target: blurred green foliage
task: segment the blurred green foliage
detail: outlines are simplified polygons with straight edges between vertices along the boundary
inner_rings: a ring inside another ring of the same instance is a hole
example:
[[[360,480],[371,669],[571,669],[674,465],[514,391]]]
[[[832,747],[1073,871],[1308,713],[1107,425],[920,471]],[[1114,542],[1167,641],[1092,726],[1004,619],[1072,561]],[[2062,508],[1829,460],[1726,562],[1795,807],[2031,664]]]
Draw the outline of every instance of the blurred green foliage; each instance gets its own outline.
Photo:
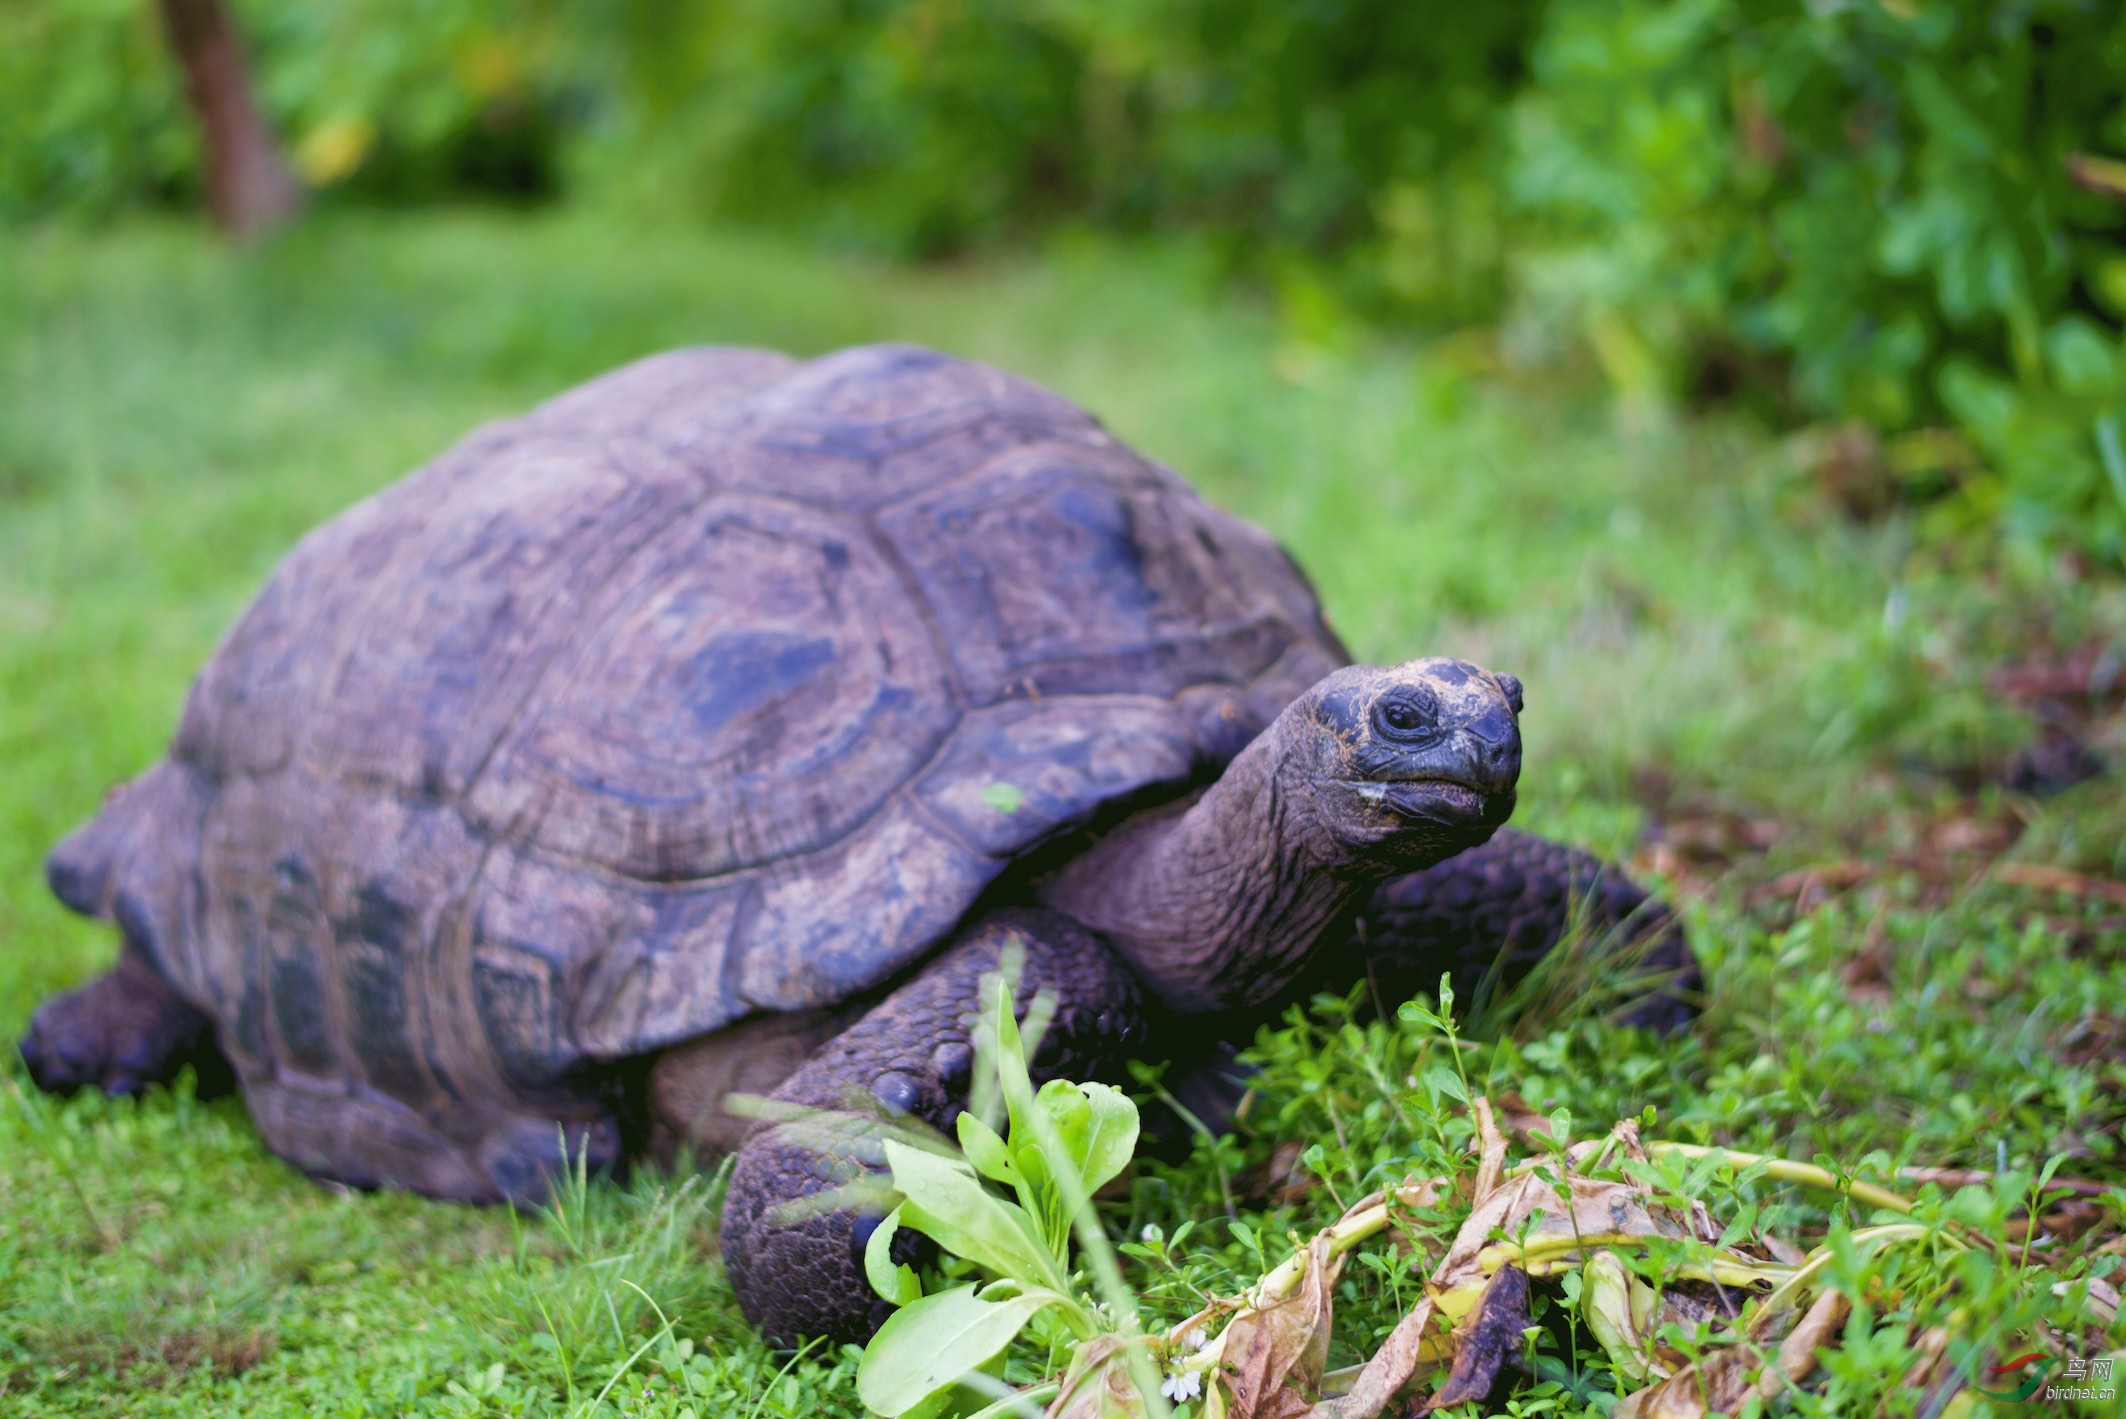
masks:
[[[2014,529],[2118,559],[2126,545],[2126,347],[2126,166],[2109,172],[2108,195],[2076,186],[2071,166],[2104,185],[2104,158],[2126,154],[2126,8],[2099,0],[1897,0],[1803,5],[1772,0],[1555,0],[1533,58],[1534,79],[1516,104],[1510,173],[1521,322],[1553,332],[1568,311],[1619,388],[1640,399],[1679,394],[1719,348],[1772,361],[1783,393],[1806,415],[1860,419],[1893,433],[1949,418],[1992,472],[1968,477],[1956,511],[2004,517]],[[1905,461],[1955,473],[1956,455],[1924,441],[1905,444]]]
[[[1776,420],[1858,419],[1893,437],[1881,456],[1892,484],[1935,502],[1926,520],[1950,532],[1987,525],[2118,563],[2126,545],[2126,12],[2110,0],[1511,0],[1454,6],[1422,0],[635,0],[609,7],[578,0],[237,0],[266,108],[311,183],[357,200],[574,195],[651,214],[745,220],[885,257],[948,257],[1075,226],[1188,235],[1231,272],[1273,284],[1300,339],[1330,346],[1371,319],[1435,327],[1499,323],[1511,359],[1590,352],[1628,407],[1743,394]],[[0,0],[0,213],[16,217],[185,200],[197,186],[198,158],[145,0]]]
[[[1481,315],[1494,295],[1498,216],[1485,171],[1503,106],[1522,81],[1542,5],[1522,0],[1459,8],[1397,0],[1324,0],[1291,6],[1208,0],[637,0],[629,45],[632,107],[622,120],[630,152],[660,152],[681,189],[719,214],[800,222],[846,244],[897,254],[944,255],[1058,221],[1201,232],[1230,257],[1260,264],[1303,253],[1334,258],[1377,297],[1431,314]]]
[[[0,211],[15,216],[86,207],[99,210],[122,198],[163,200],[186,188],[196,163],[172,66],[164,54],[152,10],[131,0],[0,0]]]
[[[370,199],[425,199],[477,193],[541,197],[553,190],[568,93],[580,90],[587,71],[575,57],[581,50],[559,15],[508,0],[338,0],[276,5],[237,0],[231,5],[250,54],[257,99],[308,181]],[[103,215],[124,207],[190,201],[201,187],[201,156],[153,0],[0,0],[0,216]]]

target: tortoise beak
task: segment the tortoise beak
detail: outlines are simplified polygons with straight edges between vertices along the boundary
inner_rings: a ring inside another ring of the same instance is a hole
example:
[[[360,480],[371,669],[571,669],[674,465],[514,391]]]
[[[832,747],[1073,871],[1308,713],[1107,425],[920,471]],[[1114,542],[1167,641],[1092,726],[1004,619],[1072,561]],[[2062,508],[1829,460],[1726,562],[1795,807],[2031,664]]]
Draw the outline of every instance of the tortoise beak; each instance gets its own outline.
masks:
[[[1361,782],[1353,785],[1362,798],[1386,808],[1407,822],[1426,822],[1458,831],[1498,827],[1509,819],[1517,798],[1512,782],[1487,790],[1447,777],[1422,777],[1383,782]]]
[[[1450,828],[1468,828],[1503,822],[1506,814],[1497,812],[1498,795],[1481,791],[1461,782],[1441,778],[1407,780],[1384,785],[1381,802],[1402,818],[1433,822]],[[1510,811],[1512,795],[1510,789],[1506,796]]]

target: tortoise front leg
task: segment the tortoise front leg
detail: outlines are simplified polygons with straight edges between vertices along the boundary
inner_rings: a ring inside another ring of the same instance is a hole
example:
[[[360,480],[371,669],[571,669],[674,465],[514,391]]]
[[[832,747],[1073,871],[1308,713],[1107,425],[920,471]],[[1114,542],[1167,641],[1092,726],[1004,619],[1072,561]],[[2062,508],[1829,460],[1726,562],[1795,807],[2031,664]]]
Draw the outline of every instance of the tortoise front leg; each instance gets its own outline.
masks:
[[[1592,948],[1616,959],[1618,969],[1644,979],[1644,991],[1625,1017],[1629,1022],[1665,1032],[1680,1030],[1694,1017],[1702,978],[1674,911],[1633,883],[1620,869],[1580,849],[1505,828],[1489,841],[1425,870],[1390,879],[1375,890],[1348,932],[1325,943],[1307,977],[1312,988],[1340,992],[1359,979],[1369,979],[1384,1008],[1435,991],[1441,974],[1451,974],[1459,1001],[1472,1003],[1488,976],[1495,992],[1510,990],[1567,937],[1576,934]]]
[[[1098,938],[1053,913],[1012,910],[989,916],[851,1027],[824,1045],[770,1097],[779,1117],[793,1108],[834,1115],[858,1132],[907,1117],[948,1132],[967,1102],[974,1061],[971,1026],[980,1006],[980,981],[1014,944],[1022,952],[1016,1007],[1021,1016],[1039,991],[1053,992],[1058,1009],[1035,1058],[1036,1077],[1090,1078],[1109,1071],[1145,1042],[1150,1008],[1138,981]],[[875,1210],[806,1208],[805,1199],[885,1167],[877,1134],[825,1149],[817,1119],[757,1123],[738,1151],[722,1216],[723,1256],[744,1313],[775,1343],[790,1344],[807,1335],[857,1343],[869,1338],[891,1310],[866,1281],[862,1255],[880,1216]]]
[[[33,1081],[42,1089],[61,1094],[92,1086],[112,1095],[139,1094],[151,1086],[172,1081],[186,1064],[194,1065],[201,1094],[225,1093],[232,1083],[229,1068],[214,1044],[211,1020],[183,1000],[138,950],[129,945],[111,970],[75,990],[50,999],[37,1010],[19,1049]]]

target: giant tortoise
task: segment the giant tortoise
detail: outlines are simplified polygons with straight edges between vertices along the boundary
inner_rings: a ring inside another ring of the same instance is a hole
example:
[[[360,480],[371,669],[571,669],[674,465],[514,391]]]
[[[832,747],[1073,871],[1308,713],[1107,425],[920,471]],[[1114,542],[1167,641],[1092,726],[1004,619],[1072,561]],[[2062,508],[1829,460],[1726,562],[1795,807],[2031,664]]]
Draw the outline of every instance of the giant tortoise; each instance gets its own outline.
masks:
[[[868,1335],[883,1313],[862,1278],[863,1214],[782,1206],[844,1179],[849,1166],[785,1124],[736,1122],[721,1104],[733,1092],[840,1110],[852,1096],[944,1126],[966,1097],[975,983],[1007,947],[1022,956],[1021,1001],[1044,989],[1058,1002],[1040,1067],[1094,1075],[1130,1057],[1201,1054],[1310,982],[1395,981],[1545,947],[1582,902],[1603,922],[1666,916],[1616,872],[1566,847],[1499,830],[1515,803],[1522,687],[1453,658],[1354,666],[1296,566],[1265,533],[1216,509],[1059,396],[990,368],[916,348],[877,346],[803,362],[754,349],[688,349],[640,361],[467,440],[302,539],[202,671],[166,759],[123,787],[49,859],[55,894],[123,933],[118,966],[39,1010],[21,1050],[40,1085],[134,1091],[189,1065],[232,1073],[269,1148],[313,1176],[466,1200],[533,1199],[570,1151],[602,1167],[645,1152],[737,1153],[724,1219],[724,1251],[743,1306],[774,1337]]]

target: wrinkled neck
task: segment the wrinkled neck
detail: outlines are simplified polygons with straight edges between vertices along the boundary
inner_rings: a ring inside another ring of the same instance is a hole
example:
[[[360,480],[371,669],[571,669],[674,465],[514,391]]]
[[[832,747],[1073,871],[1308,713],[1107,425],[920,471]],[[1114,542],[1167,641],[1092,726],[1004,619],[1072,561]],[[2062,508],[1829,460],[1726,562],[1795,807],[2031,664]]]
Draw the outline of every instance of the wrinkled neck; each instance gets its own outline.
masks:
[[[1170,1008],[1203,1011],[1260,1003],[1296,975],[1327,925],[1377,876],[1315,821],[1316,802],[1305,789],[1288,717],[1282,717],[1235,759],[1220,778],[1195,798],[1135,816],[1063,868],[1038,890],[1043,903],[1104,934]]]

